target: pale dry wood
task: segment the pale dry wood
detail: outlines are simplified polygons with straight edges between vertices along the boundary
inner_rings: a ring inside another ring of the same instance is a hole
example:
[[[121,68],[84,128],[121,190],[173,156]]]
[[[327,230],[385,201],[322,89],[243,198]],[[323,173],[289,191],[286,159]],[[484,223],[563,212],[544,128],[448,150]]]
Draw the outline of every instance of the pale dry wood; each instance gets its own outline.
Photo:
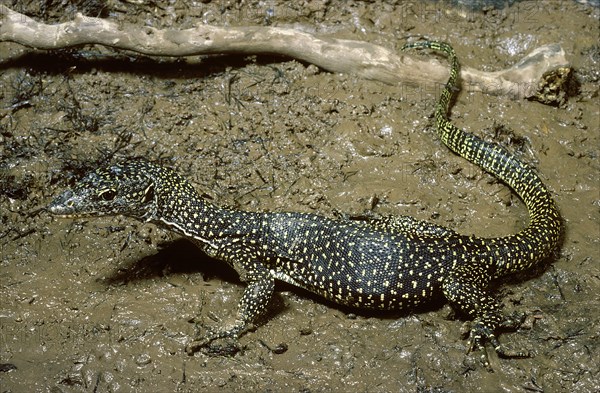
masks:
[[[97,44],[154,56],[186,56],[216,54],[262,54],[283,55],[316,65],[328,71],[354,74],[360,77],[392,84],[405,83],[420,85],[445,82],[448,76],[448,65],[435,59],[398,54],[389,49],[365,42],[332,38],[317,37],[306,32],[285,28],[256,26],[242,27],[225,27],[201,25],[186,30],[160,29],[144,26],[121,25],[113,21],[77,14],[72,21],[51,25],[38,22],[5,6],[0,6],[0,41],[9,41],[37,49],[58,49],[89,44]],[[460,75],[463,87],[469,91],[477,91],[497,95],[506,95],[513,98],[528,98],[536,94],[539,84],[549,72],[569,66],[563,50],[557,43],[537,48],[511,68],[495,72],[486,72],[463,66]]]

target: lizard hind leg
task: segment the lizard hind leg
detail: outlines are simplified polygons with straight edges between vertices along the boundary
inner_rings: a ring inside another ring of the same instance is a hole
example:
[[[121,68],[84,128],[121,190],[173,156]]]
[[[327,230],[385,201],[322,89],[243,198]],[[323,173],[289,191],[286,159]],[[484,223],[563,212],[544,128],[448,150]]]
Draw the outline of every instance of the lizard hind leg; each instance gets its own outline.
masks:
[[[442,284],[443,294],[453,307],[473,318],[473,322],[470,331],[468,353],[479,350],[482,354],[482,363],[487,369],[491,370],[485,346],[486,343],[490,343],[500,358],[521,358],[530,356],[528,351],[516,351],[508,349],[497,340],[496,332],[499,327],[518,327],[517,323],[504,318],[501,314],[500,307],[495,299],[490,295],[486,289],[489,283],[490,272],[483,264],[471,263],[465,263],[452,269]]]

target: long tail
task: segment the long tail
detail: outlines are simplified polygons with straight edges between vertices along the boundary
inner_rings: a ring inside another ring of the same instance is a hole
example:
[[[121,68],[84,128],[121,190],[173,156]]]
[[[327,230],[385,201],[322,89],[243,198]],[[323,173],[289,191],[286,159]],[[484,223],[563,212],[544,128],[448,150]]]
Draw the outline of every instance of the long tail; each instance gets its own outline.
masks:
[[[496,239],[488,239],[492,242],[503,244],[507,247],[508,258],[502,258],[497,267],[495,276],[500,277],[504,275],[529,268],[552,253],[557,246],[562,232],[562,224],[558,210],[550,193],[534,170],[499,145],[487,142],[454,126],[447,117],[452,97],[457,88],[457,81],[459,73],[459,63],[453,48],[446,43],[430,41],[420,41],[404,45],[403,50],[414,48],[427,48],[443,52],[448,58],[451,65],[450,75],[435,109],[435,118],[438,135],[444,144],[454,152],[487,171],[510,186],[526,204],[529,212],[530,222],[527,228],[514,235]]]

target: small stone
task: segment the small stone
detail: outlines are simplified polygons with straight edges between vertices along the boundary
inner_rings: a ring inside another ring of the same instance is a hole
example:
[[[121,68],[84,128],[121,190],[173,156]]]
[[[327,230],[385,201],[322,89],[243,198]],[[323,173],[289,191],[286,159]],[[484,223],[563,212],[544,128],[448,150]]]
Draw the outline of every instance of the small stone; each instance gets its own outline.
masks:
[[[135,363],[139,366],[144,366],[150,363],[151,363],[151,359],[150,355],[146,354],[142,354],[138,356],[137,356],[135,360]]]

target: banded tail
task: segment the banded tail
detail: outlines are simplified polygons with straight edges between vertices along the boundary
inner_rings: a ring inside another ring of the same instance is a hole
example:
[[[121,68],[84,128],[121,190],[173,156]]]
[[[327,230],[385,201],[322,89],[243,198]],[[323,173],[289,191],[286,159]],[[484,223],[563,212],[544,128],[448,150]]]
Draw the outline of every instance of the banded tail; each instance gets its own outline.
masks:
[[[459,63],[453,48],[446,43],[431,41],[421,41],[404,45],[402,49],[425,48],[442,52],[447,56],[451,66],[449,79],[445,85],[435,109],[435,121],[437,132],[441,140],[446,146],[457,154],[482,168],[507,184],[524,202],[529,212],[530,221],[528,226],[517,234],[490,240],[502,244],[517,251],[518,260],[501,261],[496,268],[495,278],[529,268],[550,255],[557,246],[562,232],[562,224],[559,213],[551,194],[535,171],[528,165],[499,145],[487,142],[476,136],[458,128],[451,123],[448,117],[451,100],[455,91],[458,91],[457,84],[459,73]]]

